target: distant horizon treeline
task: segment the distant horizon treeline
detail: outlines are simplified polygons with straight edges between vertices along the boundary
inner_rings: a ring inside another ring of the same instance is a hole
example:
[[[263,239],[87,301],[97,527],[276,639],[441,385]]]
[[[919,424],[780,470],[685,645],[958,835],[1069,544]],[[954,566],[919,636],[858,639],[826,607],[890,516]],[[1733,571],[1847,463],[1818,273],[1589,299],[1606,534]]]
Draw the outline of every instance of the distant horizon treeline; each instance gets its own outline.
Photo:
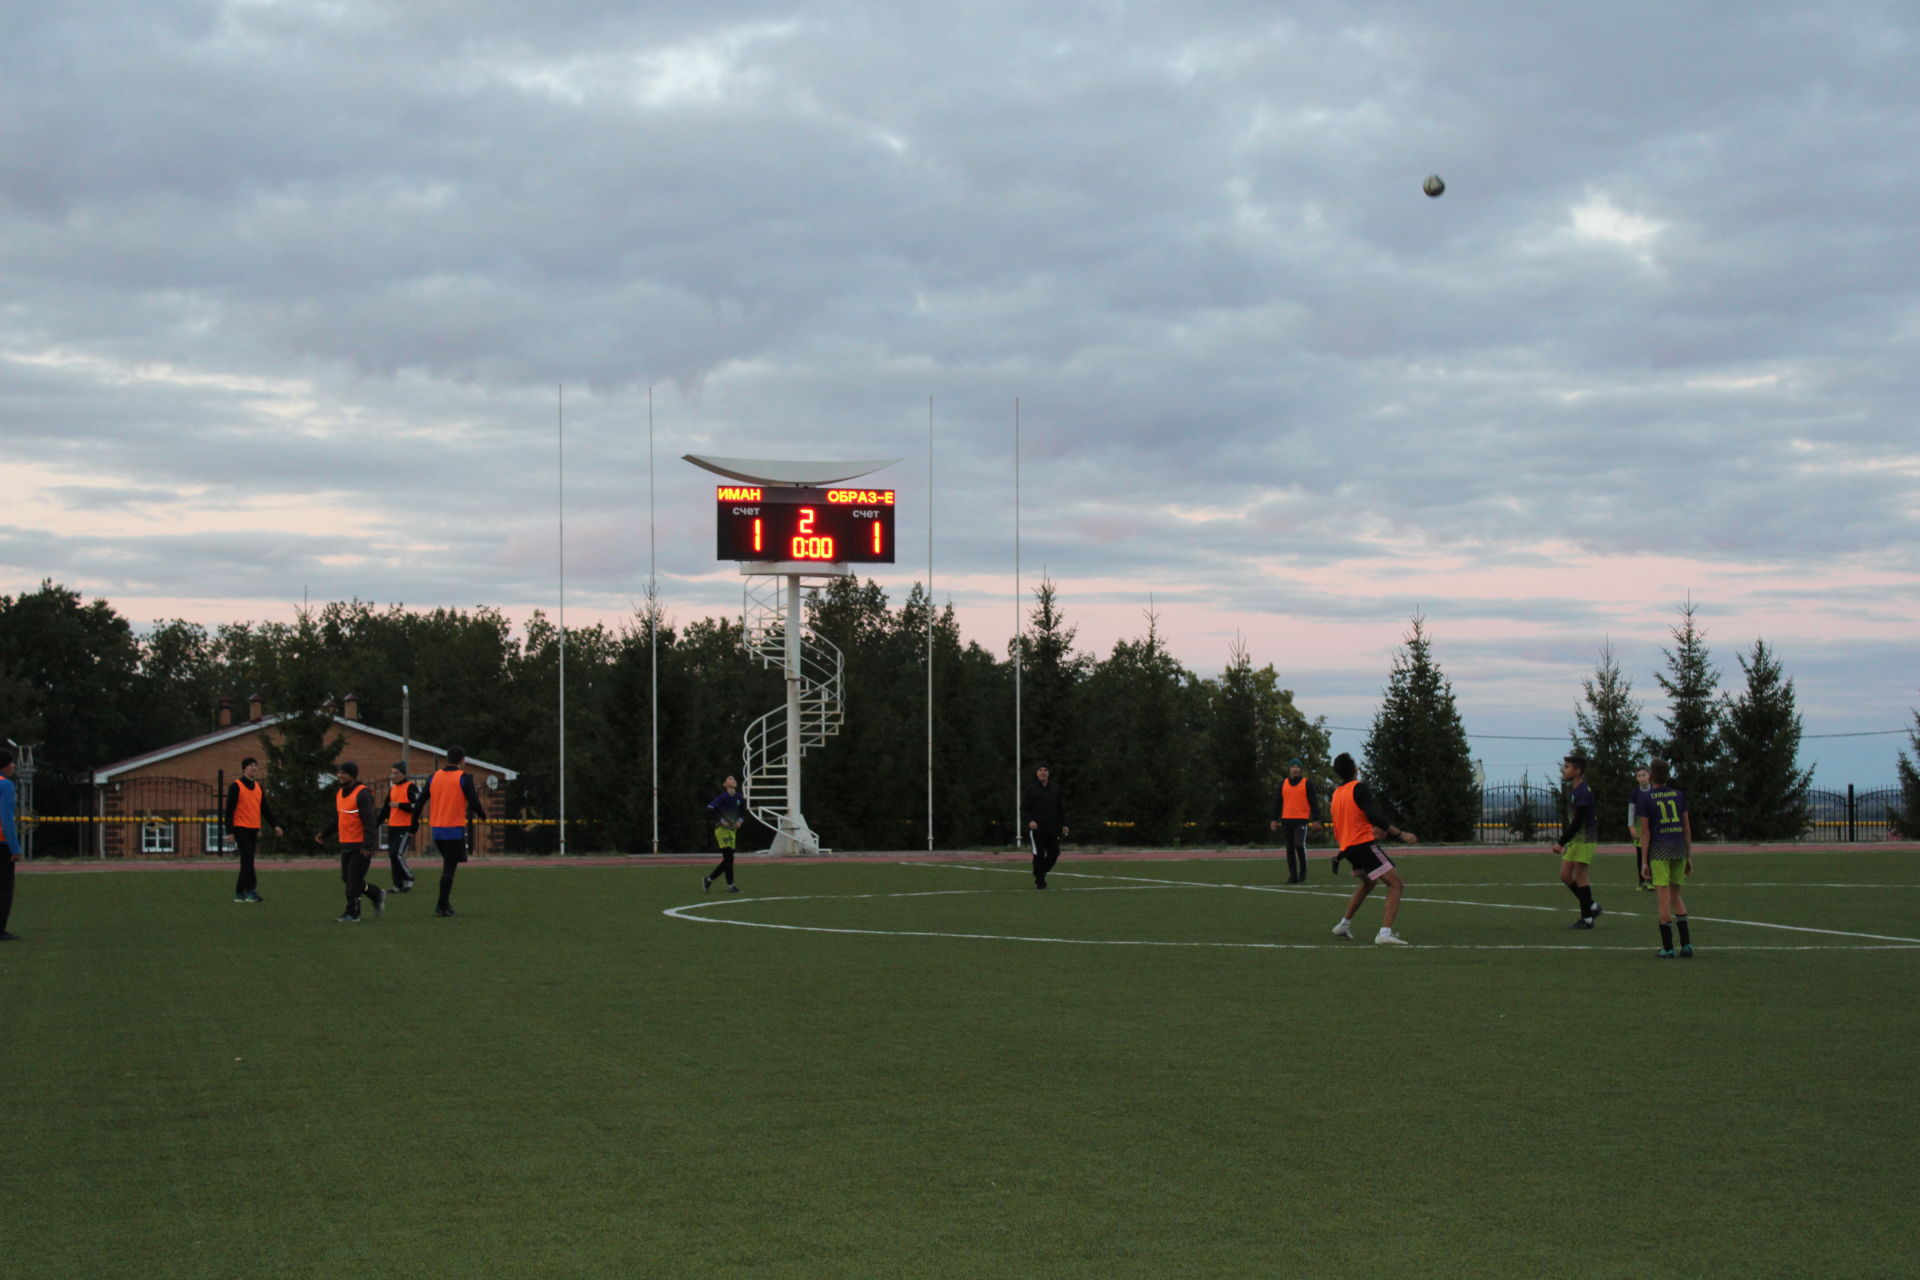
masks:
[[[1078,650],[1052,581],[1037,586],[1020,660],[1021,756],[1014,761],[1014,642],[997,655],[960,636],[951,605],[937,612],[919,583],[896,608],[876,582],[838,578],[808,597],[808,623],[846,655],[845,728],[805,759],[807,820],[828,846],[843,849],[920,849],[928,843],[927,724],[929,621],[933,664],[933,842],[943,847],[1012,845],[1018,790],[1036,762],[1048,761],[1066,791],[1075,839],[1113,845],[1242,845],[1266,841],[1274,787],[1294,757],[1323,785],[1332,777],[1325,717],[1307,717],[1271,663],[1258,667],[1238,640],[1219,676],[1200,678],[1168,652],[1154,616],[1102,658]],[[496,762],[521,773],[502,799],[506,816],[557,817],[559,792],[558,628],[539,611],[518,631],[497,608],[415,610],[350,601],[303,610],[294,621],[206,626],[170,619],[140,634],[109,605],[46,580],[37,591],[0,599],[0,736],[36,744],[38,812],[86,813],[87,770],[210,731],[223,697],[243,720],[250,694],[290,717],[268,764],[270,793],[291,827],[323,812],[315,780],[339,757],[323,706],[355,694],[365,723],[398,732],[403,684],[410,688],[412,737]],[[784,698],[781,677],[745,651],[737,617],[674,622],[646,606],[618,627],[570,627],[565,634],[569,848],[644,852],[651,846],[652,635],[658,627],[660,849],[701,852],[711,846],[704,807],[728,773],[739,773],[742,731]],[[1691,796],[1701,832],[1744,839],[1791,838],[1803,828],[1810,771],[1797,768],[1800,727],[1791,684],[1764,641],[1739,657],[1746,689],[1723,695],[1689,602],[1659,681],[1671,704],[1660,734],[1643,734],[1638,703],[1606,647],[1570,730],[1570,748],[1591,755],[1604,839],[1625,839],[1625,778],[1646,754],[1666,754]],[[1423,840],[1469,840],[1480,814],[1467,737],[1423,618],[1415,616],[1392,666],[1361,760],[1362,773]],[[535,851],[558,843],[551,826],[527,838]]]

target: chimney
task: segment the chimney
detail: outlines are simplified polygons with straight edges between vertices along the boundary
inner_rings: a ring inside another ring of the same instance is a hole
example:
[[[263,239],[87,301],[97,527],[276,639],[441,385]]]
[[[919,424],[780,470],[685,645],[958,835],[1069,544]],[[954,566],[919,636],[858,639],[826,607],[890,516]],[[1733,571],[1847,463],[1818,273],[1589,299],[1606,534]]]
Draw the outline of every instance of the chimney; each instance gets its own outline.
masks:
[[[357,694],[349,693],[344,699],[344,718],[350,721],[358,721],[360,717]]]
[[[257,692],[250,695],[249,700],[249,723],[259,723],[264,717],[262,696]]]
[[[222,697],[219,702],[216,714],[216,728],[222,728],[230,727],[232,723],[232,707],[230,698]]]

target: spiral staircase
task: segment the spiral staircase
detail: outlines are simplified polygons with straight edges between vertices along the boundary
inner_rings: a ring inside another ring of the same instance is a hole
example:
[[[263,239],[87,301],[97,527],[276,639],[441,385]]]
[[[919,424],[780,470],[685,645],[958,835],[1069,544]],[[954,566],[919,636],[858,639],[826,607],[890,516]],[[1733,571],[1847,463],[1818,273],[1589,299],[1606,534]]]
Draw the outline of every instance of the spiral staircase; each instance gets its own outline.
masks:
[[[799,759],[839,732],[844,721],[844,657],[837,647],[799,622],[798,671],[788,672],[786,576],[754,574],[746,579],[743,614],[743,645],[763,666],[785,672],[790,682],[798,680],[797,740],[790,739],[789,708],[784,703],[753,721],[744,734],[742,793],[750,814],[778,833],[773,853],[820,853],[819,841],[796,808],[790,812],[791,790],[789,784]]]

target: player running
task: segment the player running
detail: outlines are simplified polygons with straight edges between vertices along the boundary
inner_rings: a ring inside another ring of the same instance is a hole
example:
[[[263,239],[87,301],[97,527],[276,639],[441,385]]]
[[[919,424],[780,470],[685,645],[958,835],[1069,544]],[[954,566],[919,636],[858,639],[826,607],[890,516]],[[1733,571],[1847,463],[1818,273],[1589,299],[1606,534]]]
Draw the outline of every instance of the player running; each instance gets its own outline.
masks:
[[[1332,762],[1339,781],[1331,800],[1331,818],[1335,841],[1340,849],[1333,861],[1336,872],[1341,859],[1348,860],[1358,884],[1339,923],[1333,929],[1334,936],[1352,940],[1352,919],[1377,882],[1386,883],[1388,895],[1376,944],[1391,946],[1409,945],[1392,929],[1405,886],[1393,864],[1377,842],[1386,837],[1410,844],[1418,843],[1417,836],[1394,825],[1357,776],[1357,768],[1350,754],[1342,753]]]
[[[1684,793],[1671,785],[1670,765],[1660,758],[1650,761],[1651,788],[1637,806],[1637,829],[1641,851],[1640,873],[1656,887],[1661,943],[1658,958],[1675,958],[1674,933],[1677,926],[1680,958],[1693,956],[1688,917],[1682,889],[1691,871],[1691,819]]]

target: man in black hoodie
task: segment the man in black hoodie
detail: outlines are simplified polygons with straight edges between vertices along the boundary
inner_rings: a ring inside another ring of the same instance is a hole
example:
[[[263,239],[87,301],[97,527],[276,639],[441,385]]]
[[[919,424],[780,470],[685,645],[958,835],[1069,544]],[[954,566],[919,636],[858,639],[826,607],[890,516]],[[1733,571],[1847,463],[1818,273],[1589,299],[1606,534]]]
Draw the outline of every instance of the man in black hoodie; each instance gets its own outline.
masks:
[[[1027,786],[1023,795],[1022,812],[1028,830],[1033,856],[1033,871],[1037,889],[1047,890],[1046,876],[1060,857],[1060,838],[1069,833],[1063,794],[1058,786],[1051,783],[1049,765],[1042,763],[1036,767],[1035,781]]]

